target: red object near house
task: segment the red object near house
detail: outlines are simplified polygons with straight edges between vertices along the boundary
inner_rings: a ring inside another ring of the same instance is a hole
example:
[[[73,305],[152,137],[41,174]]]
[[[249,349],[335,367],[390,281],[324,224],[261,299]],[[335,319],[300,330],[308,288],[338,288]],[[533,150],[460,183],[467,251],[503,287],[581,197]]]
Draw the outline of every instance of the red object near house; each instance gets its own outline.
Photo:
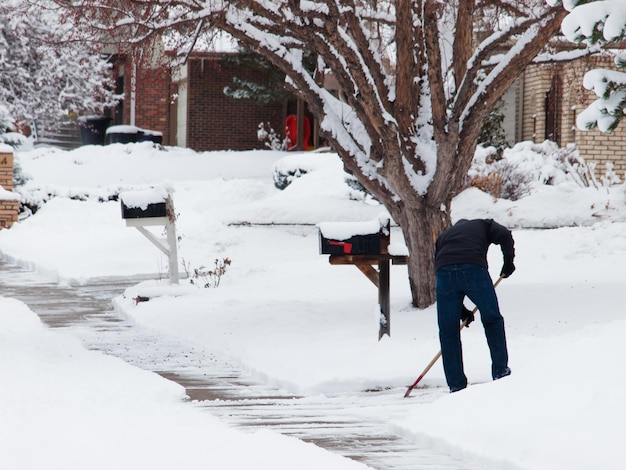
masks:
[[[288,149],[291,150],[297,147],[297,116],[292,114],[288,116],[285,121],[285,132],[286,136],[289,140],[289,144]],[[311,130],[310,122],[308,117],[304,115],[304,121],[303,146],[305,150],[309,147],[309,142],[310,138]]]

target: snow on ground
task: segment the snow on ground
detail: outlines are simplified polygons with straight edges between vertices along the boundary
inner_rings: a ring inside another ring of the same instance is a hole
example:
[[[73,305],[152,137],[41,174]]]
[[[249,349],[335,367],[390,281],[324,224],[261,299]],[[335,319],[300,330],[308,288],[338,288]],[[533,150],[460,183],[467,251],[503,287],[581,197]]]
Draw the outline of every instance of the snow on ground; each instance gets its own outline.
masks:
[[[297,440],[265,431],[246,434],[232,430],[205,413],[183,406],[184,391],[182,387],[159,376],[130,366],[118,359],[85,350],[75,338],[44,328],[37,316],[23,304],[13,299],[0,298],[0,363],[3,386],[0,392],[1,425],[0,430],[0,464],[3,468],[16,470],[53,469],[90,469],[94,470],[125,469],[219,468],[228,469],[257,468],[266,469],[323,468],[356,469],[365,467]]]
[[[273,186],[272,166],[286,154],[266,151],[197,153],[172,147],[160,152],[149,143],[83,148],[70,152],[46,149],[18,152],[19,163],[32,179],[19,191],[27,202],[47,201],[36,214],[0,233],[0,250],[5,256],[62,281],[84,282],[99,277],[137,276],[138,283],[115,301],[119,309],[136,320],[238,363],[267,383],[305,394],[325,394],[379,387],[398,387],[397,401],[438,350],[435,308],[413,309],[404,266],[391,267],[391,336],[377,340],[377,291],[354,266],[331,266],[320,253],[317,226],[320,222],[377,220],[384,209],[346,186],[338,164],[313,165],[282,192]],[[463,332],[466,373],[472,386],[457,394],[447,394],[441,363],[434,366],[422,384],[438,392],[431,404],[416,403],[411,413],[394,425],[402,433],[458,456],[483,462],[485,468],[547,470],[625,467],[626,459],[621,451],[626,406],[620,395],[626,383],[626,371],[622,366],[626,332],[621,291],[626,279],[626,213],[623,184],[599,189],[582,188],[565,179],[556,186],[534,185],[531,194],[515,201],[497,200],[473,188],[463,192],[453,201],[453,218],[491,217],[514,229],[517,271],[497,288],[507,329],[512,376],[491,383],[488,351],[479,321]],[[95,353],[84,351],[68,337],[45,330],[27,308],[11,299],[2,299],[0,355],[7,385],[0,390],[7,430],[0,444],[16,464],[6,468],[37,468],[35,455],[28,455],[30,465],[17,462],[35,427],[51,449],[83,448],[65,468],[84,468],[98,442],[122,447],[124,455],[148,468],[167,468],[167,452],[183,445],[192,469],[217,460],[232,446],[242,445],[279,458],[252,465],[259,468],[302,468],[306,460],[314,468],[347,468],[356,464],[267,431],[245,436],[186,410],[181,402],[182,390],[168,382]],[[165,256],[121,218],[120,202],[107,199],[120,191],[142,190],[159,184],[174,189],[181,273],[212,269],[226,257],[231,260],[217,288],[201,288],[184,278],[177,287],[168,284]],[[207,435],[218,434],[225,444],[207,448],[208,439],[179,440],[191,425]],[[498,276],[502,255],[495,246],[489,253],[492,276]],[[90,462],[89,468],[111,468],[106,458]],[[42,377],[51,391],[43,395],[37,392]],[[398,228],[392,230],[392,243],[402,243]],[[149,302],[134,303],[136,295],[151,297]],[[155,432],[154,421],[163,422],[162,433]],[[516,157],[522,159],[528,147],[519,147]],[[219,468],[241,468],[239,461]],[[120,426],[121,420],[134,422],[133,427]],[[145,447],[161,449],[149,455]],[[148,275],[156,280],[139,282]]]

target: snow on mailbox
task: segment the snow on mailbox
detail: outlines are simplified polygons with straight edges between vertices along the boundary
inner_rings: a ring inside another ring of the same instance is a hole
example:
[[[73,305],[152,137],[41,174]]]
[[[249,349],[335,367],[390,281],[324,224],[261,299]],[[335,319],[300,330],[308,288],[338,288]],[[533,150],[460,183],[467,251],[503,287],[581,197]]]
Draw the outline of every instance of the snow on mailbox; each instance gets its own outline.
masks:
[[[361,222],[325,222],[318,224],[320,235],[320,254],[338,255],[340,254],[363,255],[376,255],[381,254],[381,242],[388,241],[388,232],[389,216],[382,215],[377,219]]]
[[[146,190],[127,191],[120,193],[120,197],[123,219],[145,218],[160,217],[167,217],[167,202],[170,196],[164,187],[156,187]]]

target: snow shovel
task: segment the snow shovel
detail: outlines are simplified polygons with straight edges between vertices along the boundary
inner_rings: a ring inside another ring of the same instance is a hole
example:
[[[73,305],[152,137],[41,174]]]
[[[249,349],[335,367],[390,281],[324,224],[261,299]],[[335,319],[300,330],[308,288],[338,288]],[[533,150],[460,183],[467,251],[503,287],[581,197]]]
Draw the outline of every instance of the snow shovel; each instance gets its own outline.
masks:
[[[418,384],[429,371],[441,356],[441,349],[433,358],[412,385],[409,386],[403,398],[407,398]],[[500,282],[504,279],[501,275],[494,284],[494,288],[496,288]],[[468,323],[466,318],[461,324],[460,329],[462,330]],[[472,311],[472,316],[476,313],[479,307],[475,307]]]

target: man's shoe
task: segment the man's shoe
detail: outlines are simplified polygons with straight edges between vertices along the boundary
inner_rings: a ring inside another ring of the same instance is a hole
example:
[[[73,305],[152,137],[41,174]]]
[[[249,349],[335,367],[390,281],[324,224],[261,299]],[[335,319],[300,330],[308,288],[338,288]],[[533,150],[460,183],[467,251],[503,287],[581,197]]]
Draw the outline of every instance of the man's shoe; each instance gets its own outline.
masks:
[[[508,367],[507,366],[504,370],[498,373],[494,374],[493,379],[493,380],[497,380],[504,377],[511,375],[511,369]]]
[[[462,387],[458,387],[452,388],[451,386],[450,390],[450,393],[454,393],[462,390],[466,388],[468,386],[464,386]]]

